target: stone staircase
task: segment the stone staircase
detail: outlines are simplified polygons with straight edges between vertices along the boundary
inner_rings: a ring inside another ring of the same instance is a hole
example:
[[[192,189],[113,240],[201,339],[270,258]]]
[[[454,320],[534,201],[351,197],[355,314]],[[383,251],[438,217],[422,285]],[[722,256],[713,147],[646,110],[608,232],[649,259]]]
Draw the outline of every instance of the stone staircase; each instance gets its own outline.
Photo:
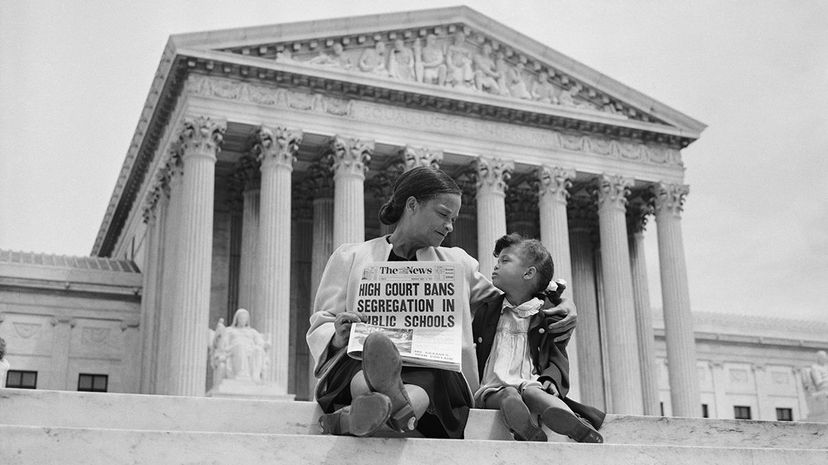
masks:
[[[828,424],[729,420],[715,420],[609,415],[601,431],[606,444],[579,444],[549,432],[549,443],[521,443],[513,441],[496,411],[472,410],[464,441],[395,437],[390,431],[381,438],[357,438],[320,435],[317,419],[320,413],[315,403],[114,394],[101,394],[58,391],[0,389],[0,464],[192,464],[429,464],[530,463],[544,461],[567,464],[763,464],[828,465]]]

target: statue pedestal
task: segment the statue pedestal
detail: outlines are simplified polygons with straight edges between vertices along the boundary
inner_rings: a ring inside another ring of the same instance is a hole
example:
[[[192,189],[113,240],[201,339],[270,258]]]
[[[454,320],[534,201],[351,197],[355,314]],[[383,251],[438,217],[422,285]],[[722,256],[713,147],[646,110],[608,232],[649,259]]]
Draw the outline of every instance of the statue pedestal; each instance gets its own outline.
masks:
[[[274,383],[257,383],[250,380],[228,379],[224,379],[207,393],[208,397],[247,399],[259,399],[270,400],[293,401],[296,396],[293,394],[281,393]]]

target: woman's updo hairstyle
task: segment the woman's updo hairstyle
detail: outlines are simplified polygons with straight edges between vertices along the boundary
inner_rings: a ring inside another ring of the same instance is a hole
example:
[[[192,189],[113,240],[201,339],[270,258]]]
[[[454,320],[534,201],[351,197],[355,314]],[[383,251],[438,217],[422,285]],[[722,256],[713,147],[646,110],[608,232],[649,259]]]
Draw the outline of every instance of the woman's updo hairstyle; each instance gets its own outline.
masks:
[[[392,197],[379,209],[379,219],[381,223],[388,225],[397,223],[400,219],[405,208],[406,199],[413,197],[419,202],[430,200],[440,194],[454,194],[461,195],[462,191],[451,177],[440,169],[421,166],[412,169],[401,174],[395,182]]]

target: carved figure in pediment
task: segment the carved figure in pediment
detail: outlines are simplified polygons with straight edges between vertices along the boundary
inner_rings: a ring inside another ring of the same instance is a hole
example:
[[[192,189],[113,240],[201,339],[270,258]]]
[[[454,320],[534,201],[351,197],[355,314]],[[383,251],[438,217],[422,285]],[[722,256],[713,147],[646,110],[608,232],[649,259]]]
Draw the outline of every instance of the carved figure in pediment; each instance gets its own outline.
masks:
[[[447,68],[444,62],[445,57],[442,48],[438,45],[434,34],[428,34],[426,37],[426,46],[422,48],[421,53],[416,55],[420,57],[416,64],[416,70],[417,80],[420,82],[435,84],[442,86],[445,85]]]
[[[532,96],[527,88],[523,73],[524,67],[523,63],[517,63],[516,67],[507,66],[505,77],[507,87],[509,95],[516,98],[531,100]]]
[[[307,63],[320,66],[333,66],[340,67],[347,70],[353,67],[352,59],[344,53],[344,49],[341,43],[335,42],[332,47],[333,55],[329,55],[321,51],[319,55],[309,60]]]
[[[366,48],[363,52],[358,63],[359,69],[364,72],[368,72],[384,76],[388,76],[388,70],[386,66],[386,47],[384,42],[380,40],[376,42],[374,48]]]
[[[414,66],[415,62],[414,53],[411,48],[406,47],[402,39],[396,39],[391,54],[389,61],[389,73],[391,77],[407,81],[415,81],[415,71]]]
[[[455,36],[454,43],[448,46],[446,53],[446,59],[448,72],[447,83],[453,87],[462,89],[467,88],[474,88],[474,71],[472,67],[473,60],[471,51],[465,47],[465,34],[459,31]]]
[[[579,85],[574,85],[567,89],[563,90],[558,97],[559,103],[564,106],[571,107],[575,108],[581,106],[574,100],[573,96],[578,94],[581,89]]]
[[[476,89],[498,95],[502,94],[501,87],[501,82],[504,77],[499,72],[495,62],[491,57],[492,49],[490,44],[487,43],[482,46],[482,50],[473,56],[474,72],[474,80]]]
[[[289,49],[284,49],[277,52],[275,61],[279,62],[283,62],[292,63],[296,61],[292,58],[292,54]]]
[[[559,103],[556,95],[557,91],[556,87],[548,81],[550,75],[545,71],[540,71],[536,80],[532,85],[531,94],[534,99],[543,103],[555,104]]]

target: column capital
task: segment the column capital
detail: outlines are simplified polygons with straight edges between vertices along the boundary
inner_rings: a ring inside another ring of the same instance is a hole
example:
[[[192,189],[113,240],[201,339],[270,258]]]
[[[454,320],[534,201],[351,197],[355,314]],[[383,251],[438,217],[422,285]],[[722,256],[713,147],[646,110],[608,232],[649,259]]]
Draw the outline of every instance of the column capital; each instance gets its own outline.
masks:
[[[302,130],[290,129],[281,126],[271,127],[261,126],[256,133],[257,141],[253,149],[258,161],[262,163],[262,167],[269,166],[276,166],[285,168],[292,170],[296,157],[299,146],[303,138],[303,134]]]
[[[572,181],[575,177],[576,173],[574,169],[569,169],[557,166],[553,166],[544,164],[538,167],[536,172],[539,183],[539,194],[540,198],[548,198],[565,204],[569,197],[569,193],[568,189],[572,186]]]
[[[596,231],[598,219],[595,199],[588,189],[582,186],[573,192],[567,203],[567,213],[569,220],[569,224],[572,230],[589,231]]]
[[[538,221],[538,191],[537,187],[531,184],[523,183],[509,187],[506,193],[506,204],[508,207],[507,218],[507,222],[530,221],[536,225]]]
[[[654,213],[652,202],[652,194],[648,191],[644,191],[630,198],[627,207],[627,222],[628,232],[631,236],[638,233],[645,231],[649,216]]]
[[[404,161],[404,170],[407,171],[418,166],[424,166],[439,169],[439,164],[443,159],[443,150],[436,150],[425,147],[418,147],[407,145],[400,150],[400,153]]]
[[[312,198],[333,198],[334,188],[331,165],[332,159],[325,156],[310,165],[307,171],[307,175],[302,183],[304,188],[306,189]]]
[[[363,179],[368,169],[368,164],[372,157],[374,149],[374,141],[345,137],[336,135],[331,142],[331,153],[328,155],[331,159],[331,167],[335,178],[344,175],[356,176]]]
[[[603,174],[597,178],[595,191],[597,195],[598,207],[599,211],[609,208],[614,208],[623,212],[626,208],[627,201],[627,197],[633,184],[633,180],[619,175],[613,175]]]
[[[367,188],[372,191],[376,198],[383,202],[387,201],[391,196],[393,192],[393,187],[397,179],[404,171],[408,171],[410,168],[407,161],[403,161],[396,157],[392,157],[387,164],[365,183]]]
[[[222,120],[215,120],[206,116],[197,116],[199,117],[185,119],[179,137],[182,158],[186,159],[192,156],[201,156],[210,158],[215,160],[216,153],[220,150],[226,130],[226,121]]]
[[[476,163],[477,187],[478,191],[486,189],[493,193],[504,195],[507,189],[507,183],[511,176],[511,173],[514,169],[514,162],[510,160],[506,160],[496,157],[491,157],[477,156]]]
[[[657,215],[666,214],[670,214],[678,218],[681,214],[686,197],[689,193],[689,185],[660,182],[652,186],[653,200],[654,210]]]

